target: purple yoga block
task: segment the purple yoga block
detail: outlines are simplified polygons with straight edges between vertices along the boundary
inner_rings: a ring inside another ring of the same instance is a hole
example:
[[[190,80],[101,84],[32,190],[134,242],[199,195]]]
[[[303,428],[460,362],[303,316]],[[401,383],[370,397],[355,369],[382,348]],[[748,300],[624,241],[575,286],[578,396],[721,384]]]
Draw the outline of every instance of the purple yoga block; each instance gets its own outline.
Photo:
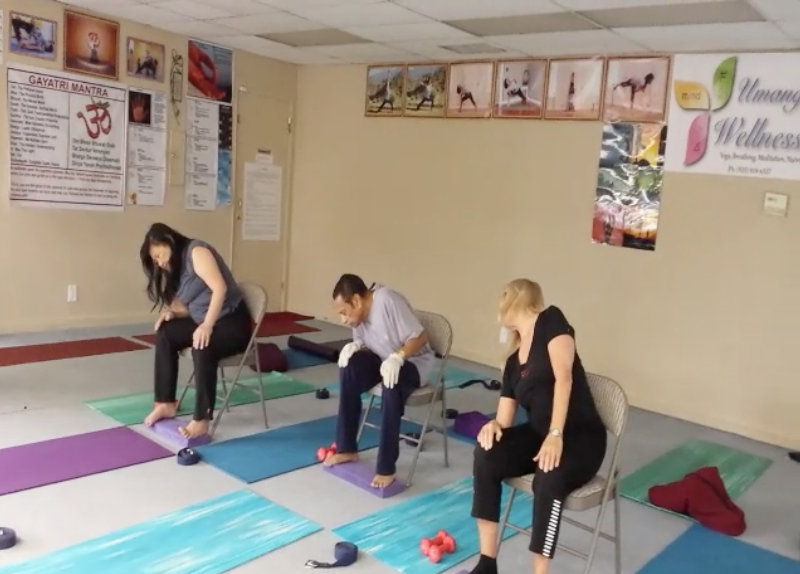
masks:
[[[406,486],[397,478],[392,484],[384,488],[372,488],[371,482],[375,474],[375,468],[359,462],[349,462],[331,466],[322,466],[326,471],[346,481],[347,482],[381,498],[390,498],[404,491]]]
[[[478,433],[485,424],[491,419],[480,412],[473,411],[457,415],[455,419],[453,427],[453,431],[463,436],[470,438],[477,438]]]
[[[181,448],[193,448],[207,444],[211,442],[211,438],[207,435],[203,435],[199,437],[191,439],[187,439],[181,435],[178,429],[188,423],[185,421],[173,418],[171,419],[163,419],[155,423],[150,429],[156,434],[162,437],[169,442]]]

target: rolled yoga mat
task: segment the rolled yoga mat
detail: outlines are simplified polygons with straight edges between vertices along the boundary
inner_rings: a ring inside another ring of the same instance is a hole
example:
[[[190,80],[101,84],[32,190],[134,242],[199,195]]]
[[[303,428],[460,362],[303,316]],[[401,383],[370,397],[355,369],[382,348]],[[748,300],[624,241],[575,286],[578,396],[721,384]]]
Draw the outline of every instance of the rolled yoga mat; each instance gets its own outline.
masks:
[[[671,483],[700,468],[710,466],[718,469],[730,498],[735,499],[750,487],[772,464],[771,460],[715,443],[699,440],[695,440],[683,444],[659,457],[632,473],[622,478],[620,482],[620,495],[630,500],[644,504],[665,512],[672,513],[649,503],[648,491],[651,487]],[[686,515],[674,514],[683,518],[690,519]]]
[[[350,339],[320,343],[311,341],[298,336],[290,335],[287,341],[287,346],[291,349],[315,356],[330,362],[334,362],[338,361],[339,353],[344,346],[352,341]]]
[[[372,514],[333,529],[333,534],[342,539],[354,543],[364,552],[388,566],[405,574],[439,574],[480,553],[474,522],[469,519],[472,504],[473,488],[473,477],[468,477],[439,488],[389,506]],[[432,563],[420,553],[419,546],[422,537],[434,537],[441,528],[455,539],[456,549],[453,554],[444,554],[439,563]],[[532,519],[532,504],[530,495],[517,493],[509,518],[510,523],[522,528],[530,527]],[[501,509],[505,506],[510,489],[504,485]],[[518,533],[507,527],[502,535],[504,540]]]
[[[190,506],[169,514],[127,528],[19,563],[0,568],[0,574],[132,574],[136,573],[203,574],[221,574],[319,531],[321,527],[250,491],[240,490]]]
[[[114,428],[13,447],[0,450],[0,495],[12,493],[140,464],[173,456],[173,453],[144,436],[126,427]]]

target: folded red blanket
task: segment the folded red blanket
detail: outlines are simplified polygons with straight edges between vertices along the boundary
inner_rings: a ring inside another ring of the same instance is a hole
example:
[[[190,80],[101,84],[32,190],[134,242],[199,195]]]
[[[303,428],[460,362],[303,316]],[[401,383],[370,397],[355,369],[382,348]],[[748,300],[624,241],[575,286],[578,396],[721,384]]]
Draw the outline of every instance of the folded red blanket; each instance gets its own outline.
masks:
[[[705,467],[688,474],[683,478],[672,483],[651,487],[648,492],[650,502],[654,505],[667,510],[689,516],[709,529],[732,536],[739,536],[746,530],[745,513],[732,501],[727,492],[717,467]]]

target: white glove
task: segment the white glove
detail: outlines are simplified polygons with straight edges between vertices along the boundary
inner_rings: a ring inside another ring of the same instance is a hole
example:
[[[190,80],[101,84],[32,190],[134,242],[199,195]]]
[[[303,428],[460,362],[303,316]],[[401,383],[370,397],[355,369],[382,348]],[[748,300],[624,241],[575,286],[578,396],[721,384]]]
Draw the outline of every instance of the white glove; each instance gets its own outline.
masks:
[[[399,377],[399,373],[404,361],[397,353],[393,353],[381,364],[380,373],[382,377],[384,386],[391,389],[397,384]]]
[[[353,355],[361,349],[361,344],[357,342],[352,342],[345,345],[341,350],[339,354],[338,365],[340,368],[344,368],[348,365],[349,361]]]

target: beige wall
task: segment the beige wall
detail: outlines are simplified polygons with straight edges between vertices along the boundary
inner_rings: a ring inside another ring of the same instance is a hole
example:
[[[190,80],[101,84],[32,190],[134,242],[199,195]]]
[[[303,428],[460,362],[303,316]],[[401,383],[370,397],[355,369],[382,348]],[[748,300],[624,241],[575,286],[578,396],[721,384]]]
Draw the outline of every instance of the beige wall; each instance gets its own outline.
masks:
[[[168,188],[165,207],[128,207],[121,213],[10,208],[7,200],[8,172],[4,168],[0,172],[0,188],[4,192],[0,205],[0,331],[5,333],[66,327],[127,323],[147,319],[150,306],[143,293],[144,281],[138,257],[140,243],[149,224],[155,221],[167,222],[189,235],[202,237],[217,246],[225,257],[230,257],[232,222],[231,208],[222,208],[212,212],[189,212],[183,209],[183,187]],[[295,99],[296,66],[236,51],[234,61],[234,80],[237,85],[246,85],[249,91],[291,102]],[[62,22],[64,6],[47,0],[2,0],[6,18],[5,48],[10,34],[9,12],[14,11]],[[130,36],[166,44],[167,55],[174,48],[186,56],[187,39],[146,26],[122,22],[120,33],[121,45]],[[6,102],[6,71],[2,65],[0,86],[0,164],[8,162]],[[59,52],[55,62],[22,57],[5,52],[3,62],[60,69],[63,27],[59,26]],[[125,73],[123,52],[120,81],[131,86],[169,91],[168,80],[161,84],[130,78]],[[78,284],[79,300],[75,303],[66,303],[67,284]],[[182,151],[183,134],[171,115],[170,138],[176,137]]]
[[[750,179],[672,175],[666,176],[657,251],[651,253],[591,245],[590,233],[601,129],[600,123],[503,120],[376,119],[363,117],[364,67],[303,68],[299,70],[291,246],[289,308],[330,317],[329,292],[341,272],[361,273],[367,281],[385,282],[406,293],[417,307],[443,312],[454,323],[456,354],[496,365],[499,351],[496,300],[505,281],[522,275],[542,282],[548,302],[562,307],[577,329],[579,349],[588,368],[618,378],[634,405],[787,446],[800,448],[800,380],[794,360],[798,352],[800,258],[799,197],[796,183]],[[788,219],[767,218],[760,211],[764,191],[789,193],[791,209]]]

